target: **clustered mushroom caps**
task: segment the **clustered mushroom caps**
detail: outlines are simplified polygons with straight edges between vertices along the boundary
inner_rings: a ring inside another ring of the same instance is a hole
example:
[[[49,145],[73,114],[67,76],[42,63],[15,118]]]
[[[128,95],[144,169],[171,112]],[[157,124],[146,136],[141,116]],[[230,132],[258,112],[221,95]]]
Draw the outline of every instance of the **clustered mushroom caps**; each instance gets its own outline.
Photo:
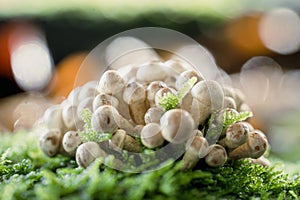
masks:
[[[46,110],[43,119],[47,129],[40,137],[40,147],[45,154],[52,157],[59,153],[64,155],[75,156],[77,164],[82,167],[88,167],[96,158],[100,158],[107,163],[111,156],[108,151],[112,150],[118,152],[126,151],[139,153],[145,148],[153,149],[160,148],[169,143],[178,144],[185,144],[186,150],[182,158],[182,170],[188,170],[194,168],[201,159],[209,166],[213,167],[222,166],[228,159],[233,160],[248,158],[254,163],[259,163],[263,165],[269,165],[269,163],[263,156],[268,146],[267,137],[260,131],[254,129],[247,121],[238,121],[223,129],[217,136],[216,142],[212,143],[207,134],[205,127],[213,113],[215,117],[210,126],[213,131],[223,127],[223,117],[225,112],[236,114],[242,111],[249,111],[250,107],[245,102],[245,98],[240,90],[226,86],[222,87],[218,82],[211,80],[205,80],[202,75],[186,64],[176,60],[170,60],[165,62],[155,61],[136,66],[127,65],[116,70],[106,70],[98,82],[93,81],[74,89],[60,105],[54,105]],[[84,129],[84,122],[81,113],[83,109],[88,109],[92,112],[91,127],[97,134],[110,133],[111,137],[106,145],[91,141],[83,141],[78,132]],[[194,84],[180,98],[176,107],[166,111],[159,101],[169,93],[176,97],[190,78],[195,78]],[[114,165],[121,165],[121,160],[113,159]],[[124,74],[118,73],[126,70]]]

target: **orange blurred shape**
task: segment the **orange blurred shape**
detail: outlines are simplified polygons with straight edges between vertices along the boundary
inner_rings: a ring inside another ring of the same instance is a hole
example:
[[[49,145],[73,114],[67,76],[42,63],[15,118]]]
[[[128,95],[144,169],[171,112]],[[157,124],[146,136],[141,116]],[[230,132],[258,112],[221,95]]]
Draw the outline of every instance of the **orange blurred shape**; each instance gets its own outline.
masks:
[[[67,96],[71,91],[74,87],[74,84],[78,81],[76,80],[77,74],[83,62],[87,55],[87,53],[83,52],[78,52],[80,53],[75,53],[68,56],[61,61],[57,66],[56,70],[52,79],[48,87],[50,96],[56,98],[62,98]],[[89,79],[89,73],[84,74],[84,70],[80,76],[82,78],[88,81]]]
[[[266,49],[259,36],[258,30],[259,28],[259,23],[262,16],[262,13],[250,13],[250,14],[243,16],[240,17],[230,21],[227,25],[225,29],[225,36],[233,46],[239,49],[243,53],[247,55],[253,55],[264,54],[269,52],[270,51]]]
[[[0,76],[5,76],[3,77],[11,78],[13,77],[10,60],[9,45],[9,40],[10,36],[13,32],[15,30],[16,26],[14,23],[5,23],[7,24],[3,24],[0,28]]]

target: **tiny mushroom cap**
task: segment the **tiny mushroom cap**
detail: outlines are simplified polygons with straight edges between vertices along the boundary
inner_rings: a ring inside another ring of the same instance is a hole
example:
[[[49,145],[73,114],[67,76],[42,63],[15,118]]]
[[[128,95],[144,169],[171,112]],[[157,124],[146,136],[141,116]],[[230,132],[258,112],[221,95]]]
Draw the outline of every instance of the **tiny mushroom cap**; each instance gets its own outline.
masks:
[[[145,124],[144,120],[144,116],[148,108],[147,104],[146,103],[146,91],[142,85],[136,82],[132,82],[127,85],[123,93],[123,98],[125,102],[129,105],[129,109],[130,115],[133,120],[136,124]]]
[[[258,164],[264,166],[271,166],[271,162],[266,158],[263,156],[260,157],[256,159],[250,158],[251,163],[256,164]]]
[[[164,113],[164,110],[162,108],[156,107],[153,107],[149,108],[145,114],[144,119],[146,124],[153,123],[160,123],[160,119]]]
[[[151,107],[155,106],[155,96],[158,90],[160,90],[162,88],[166,88],[167,86],[164,82],[160,81],[154,81],[152,82],[148,85],[148,86],[146,90],[147,94],[147,100],[148,100]]]
[[[244,122],[238,122],[229,126],[226,131],[226,137],[222,140],[219,143],[223,146],[230,148],[235,148],[243,144],[247,141],[248,138],[249,128]]]
[[[93,110],[95,110],[99,107],[103,105],[112,105],[112,106],[117,108],[119,104],[119,103],[118,99],[111,95],[110,95],[103,93],[102,94],[98,94],[93,101]]]
[[[135,81],[137,71],[138,67],[139,66],[133,65],[126,65],[118,69],[117,70],[117,71],[122,77],[126,83],[128,83],[134,81]]]
[[[216,167],[224,165],[227,160],[227,156],[225,148],[220,145],[216,144],[214,144],[209,147],[209,151],[206,157],[205,156],[205,161],[207,164],[208,165],[212,167]]]
[[[141,151],[140,145],[139,144],[135,139],[128,135],[127,135],[126,131],[122,130],[123,129],[118,129],[113,135],[111,140],[110,141],[110,147],[115,150],[117,151],[121,151],[122,149],[126,150],[130,152],[135,152],[137,153]]]
[[[60,105],[54,105],[50,107],[45,111],[43,118],[44,123],[46,124],[47,128],[52,129],[60,129],[62,132],[65,128],[64,121],[63,122],[62,113],[62,106]]]
[[[84,85],[83,85],[80,90],[78,94],[78,98],[77,96],[79,102],[80,102],[89,97],[95,97],[98,93],[97,89],[97,85],[89,83]]]
[[[82,118],[82,111],[85,109],[90,109],[88,110],[93,111],[93,102],[94,98],[93,97],[89,97],[85,99],[80,102],[77,108],[77,115],[81,120]]]
[[[70,104],[66,104],[63,109],[62,112],[62,118],[65,125],[68,130],[75,130],[76,128],[76,124],[77,126],[80,122],[81,121],[77,114],[77,106]]]
[[[125,83],[122,77],[114,70],[109,70],[105,72],[104,72],[99,82],[98,87],[97,89],[99,93],[114,94],[120,93],[124,89],[125,85]]]
[[[199,160],[207,155],[209,147],[209,145],[207,141],[204,137],[196,135],[195,137],[191,137],[187,143],[186,146],[186,151],[183,157],[183,165],[182,169],[185,170],[191,169],[196,165]]]
[[[161,130],[159,124],[154,123],[150,123],[145,126],[144,127],[141,132],[141,140],[143,144],[144,145],[149,148],[155,148],[161,146],[164,142],[164,138],[162,137]]]
[[[205,79],[204,78],[204,77],[194,70],[187,70],[183,72],[182,72],[178,78],[175,84],[176,89],[178,90],[182,88],[183,86],[190,78],[195,77],[197,78],[196,84],[197,83]]]
[[[100,106],[96,111],[95,110],[92,116],[91,122],[93,130],[100,132],[113,133],[117,130],[118,126],[116,121],[117,119],[116,118],[120,117],[117,110],[113,106],[109,105],[102,105],[104,106]]]
[[[242,92],[242,91],[236,88],[231,87],[227,86],[226,85],[223,89],[224,93],[225,96],[232,97],[235,101],[237,107],[238,109],[241,105],[241,104],[245,102],[245,96]]]
[[[161,117],[160,124],[162,135],[164,139],[172,143],[178,144],[182,143],[186,141],[193,135],[194,129],[194,121],[190,114],[186,111],[181,109],[172,109],[168,111]]]
[[[65,151],[71,155],[74,156],[76,152],[77,147],[82,143],[82,141],[77,132],[78,131],[68,131],[63,137],[62,144]]]
[[[211,110],[214,111],[222,109],[224,100],[224,96],[222,88],[218,82],[212,80],[209,80],[205,81],[201,81],[199,82],[195,85],[194,86],[191,91],[192,96],[197,99],[200,103],[206,105],[204,106],[210,107]]]
[[[166,65],[173,68],[176,72],[181,73],[186,70],[190,68],[192,68],[192,66],[188,65],[186,65],[188,64],[180,60],[176,59],[169,59],[171,60],[167,60],[167,61],[163,63]]]
[[[107,154],[101,149],[98,143],[94,142],[87,142],[82,144],[77,148],[76,155],[76,161],[78,165],[85,168],[87,167],[94,161],[98,158],[100,158],[100,157],[104,159],[105,158]]]
[[[249,111],[250,113],[252,111],[251,107],[247,104],[246,103],[242,103],[239,108],[239,112]]]
[[[165,69],[165,65],[161,62],[155,61],[151,61],[153,62],[146,63],[140,66],[136,74],[137,81],[149,83],[155,81],[161,81],[165,79],[168,75],[167,71]]]
[[[168,88],[162,88],[157,91],[155,97],[155,104],[157,107],[161,107],[160,104],[161,98],[165,97],[163,96],[169,93],[177,94],[176,93],[176,91],[174,89],[170,88],[166,87]]]
[[[266,151],[268,147],[268,142],[266,136],[262,132],[258,130],[254,130],[254,131],[249,133],[248,139],[247,142],[233,150],[233,151],[229,153],[229,158],[235,160],[248,157],[253,158],[258,158],[263,155]]]
[[[46,132],[44,132],[39,141],[39,144],[43,152],[50,157],[52,157],[56,155],[58,153],[61,141],[62,135],[61,131],[58,129],[47,129]]]
[[[76,87],[78,88],[74,88],[70,93],[67,98],[69,102],[73,105],[77,106],[80,102],[78,99],[78,96],[81,90],[81,87]]]
[[[228,108],[237,109],[236,103],[235,102],[233,98],[231,97],[226,97],[225,95],[224,100],[224,108]]]

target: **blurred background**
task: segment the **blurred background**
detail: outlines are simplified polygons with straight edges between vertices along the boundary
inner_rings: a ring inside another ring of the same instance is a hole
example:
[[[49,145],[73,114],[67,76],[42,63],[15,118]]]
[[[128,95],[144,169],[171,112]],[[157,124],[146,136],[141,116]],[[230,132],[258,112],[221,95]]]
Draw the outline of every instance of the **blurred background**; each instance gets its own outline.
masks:
[[[300,2],[293,0],[254,1],[250,0],[234,0],[186,1],[144,1],[132,0],[124,1],[115,0],[105,1],[95,0],[79,1],[64,0],[57,2],[49,0],[40,1],[34,0],[0,0],[0,131],[12,131],[20,129],[30,129],[48,106],[64,99],[73,88],[76,75],[79,68],[89,51],[104,40],[116,34],[129,29],[152,26],[173,29],[192,37],[211,52],[218,66],[229,74],[235,86],[243,89],[256,116],[253,120],[254,126],[263,130],[270,136],[271,145],[277,147],[272,151],[279,156],[293,160],[297,160],[300,156],[291,153],[299,150],[300,132],[299,121],[300,117],[299,108],[300,60]],[[88,73],[81,76],[89,79]]]

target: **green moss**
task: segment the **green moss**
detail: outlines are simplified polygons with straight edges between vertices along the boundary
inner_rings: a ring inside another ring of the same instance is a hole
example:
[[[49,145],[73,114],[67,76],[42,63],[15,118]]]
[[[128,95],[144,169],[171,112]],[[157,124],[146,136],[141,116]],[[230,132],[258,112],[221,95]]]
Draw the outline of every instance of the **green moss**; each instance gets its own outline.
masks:
[[[290,176],[271,167],[263,167],[259,165],[255,165],[246,160],[227,163],[225,166],[216,168],[203,167],[192,171],[181,172],[181,162],[176,162],[165,167],[159,170],[146,173],[134,174],[120,172],[103,166],[99,159],[86,169],[78,168],[74,160],[66,157],[60,156],[53,158],[49,158],[42,153],[37,145],[38,137],[37,133],[30,133],[20,132],[14,135],[4,135],[0,136],[0,151],[1,155],[0,166],[0,199],[115,199],[224,199],[252,199],[257,197],[263,199],[296,199],[300,192],[300,175]]]

